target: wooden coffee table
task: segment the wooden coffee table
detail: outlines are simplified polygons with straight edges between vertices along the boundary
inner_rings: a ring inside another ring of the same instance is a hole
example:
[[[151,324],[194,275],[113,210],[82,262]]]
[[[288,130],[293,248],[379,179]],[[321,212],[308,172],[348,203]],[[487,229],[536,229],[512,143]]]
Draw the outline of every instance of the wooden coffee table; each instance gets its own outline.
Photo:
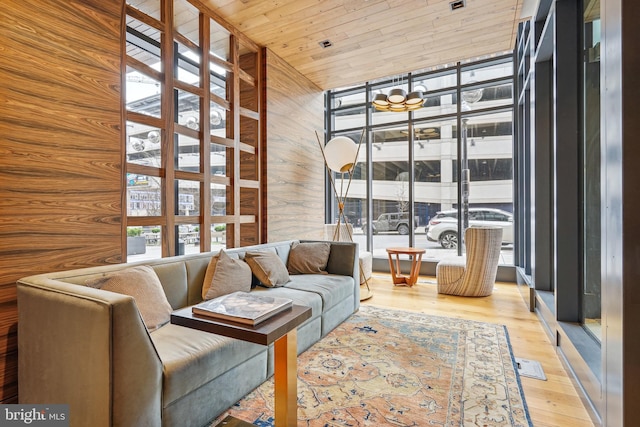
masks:
[[[246,341],[264,345],[274,344],[274,365],[275,417],[275,426],[297,426],[297,327],[311,317],[311,307],[293,305],[292,309],[280,313],[269,319],[253,326],[193,314],[190,306],[171,313],[171,323]]]
[[[405,286],[413,286],[417,281],[420,269],[422,256],[426,251],[425,249],[406,247],[390,247],[392,248],[385,248],[388,253],[390,269],[394,285]],[[399,255],[408,255],[412,261],[409,276],[401,274]],[[395,262],[394,264],[393,257],[395,254]]]

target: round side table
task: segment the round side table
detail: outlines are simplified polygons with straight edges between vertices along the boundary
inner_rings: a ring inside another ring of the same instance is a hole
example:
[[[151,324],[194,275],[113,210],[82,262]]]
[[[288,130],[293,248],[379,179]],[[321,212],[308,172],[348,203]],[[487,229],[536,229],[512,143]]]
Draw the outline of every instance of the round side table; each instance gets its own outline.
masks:
[[[389,259],[390,271],[394,285],[405,286],[413,286],[417,281],[419,274],[422,256],[425,252],[425,249],[406,247],[391,247],[386,249]],[[399,255],[408,255],[412,262],[409,276],[401,274]],[[395,263],[393,257],[395,254]]]

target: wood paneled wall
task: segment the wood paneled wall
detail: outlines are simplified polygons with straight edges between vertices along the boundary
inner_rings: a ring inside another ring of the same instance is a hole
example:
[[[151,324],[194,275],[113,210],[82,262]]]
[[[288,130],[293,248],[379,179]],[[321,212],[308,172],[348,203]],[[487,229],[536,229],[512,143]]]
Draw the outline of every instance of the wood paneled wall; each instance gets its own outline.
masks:
[[[16,279],[33,274],[122,262],[125,234],[122,226],[124,139],[122,125],[124,114],[121,93],[121,55],[124,0],[50,0],[45,9],[39,0],[5,0],[0,11],[0,53],[3,59],[0,69],[0,403],[16,403],[18,398],[17,369],[17,322]],[[323,181],[325,170],[314,132],[323,130],[323,95],[320,89],[271,52],[266,51],[267,150],[263,157],[268,163],[264,191],[268,193],[267,226],[269,241],[291,238],[322,238],[324,215]],[[258,211],[256,190],[250,190],[242,202],[241,210]],[[245,231],[254,236],[259,235],[256,229]]]
[[[306,238],[322,238],[324,228],[324,187],[325,167],[315,134],[316,130],[322,140],[324,125],[323,120],[324,102],[322,90],[295,70],[271,51],[267,49],[265,54],[266,60],[266,186],[264,190],[267,195],[267,241],[271,242],[285,239]]]
[[[38,0],[3,0],[0,17],[0,157],[0,403],[17,403],[17,309],[15,280],[32,274],[118,262],[122,261],[121,192],[123,184],[121,134],[122,111],[121,88],[121,25],[124,2],[117,0],[51,0],[44,3]]]

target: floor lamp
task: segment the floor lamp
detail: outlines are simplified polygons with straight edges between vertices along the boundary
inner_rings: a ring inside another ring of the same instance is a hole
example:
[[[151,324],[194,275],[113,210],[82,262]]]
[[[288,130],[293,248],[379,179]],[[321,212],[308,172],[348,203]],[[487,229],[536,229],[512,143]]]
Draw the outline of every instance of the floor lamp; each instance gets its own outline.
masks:
[[[364,134],[364,129],[360,138],[360,142],[357,144],[350,138],[343,136],[339,136],[332,139],[323,147],[317,132],[316,135],[319,146],[322,153],[325,165],[329,171],[329,179],[338,204],[338,219],[336,228],[333,237],[333,241],[339,241],[343,223],[349,241],[353,242],[353,238],[351,230],[348,225],[344,211],[344,206],[352,179],[360,148]],[[360,300],[365,300],[371,298],[373,294],[368,284],[368,280],[363,271],[362,261],[359,257],[361,281],[365,283],[366,290],[361,288],[361,293]],[[332,171],[340,174],[340,189],[338,190]],[[345,189],[345,174],[348,176]]]

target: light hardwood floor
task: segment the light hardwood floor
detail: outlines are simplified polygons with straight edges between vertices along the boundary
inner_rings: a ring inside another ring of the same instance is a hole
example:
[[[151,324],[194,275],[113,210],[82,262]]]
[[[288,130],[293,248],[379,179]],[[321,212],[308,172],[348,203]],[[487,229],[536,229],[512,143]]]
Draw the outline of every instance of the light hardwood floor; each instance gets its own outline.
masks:
[[[548,380],[544,381],[521,376],[525,397],[534,427],[590,427],[594,426],[570,378],[564,368],[536,315],[528,310],[515,284],[509,283],[497,283],[492,295],[488,297],[476,298],[450,296],[437,294],[435,277],[421,276],[416,285],[410,288],[393,285],[389,274],[375,272],[368,284],[375,294],[372,298],[361,303],[373,306],[418,311],[434,315],[456,317],[506,325],[515,357],[539,361]]]

